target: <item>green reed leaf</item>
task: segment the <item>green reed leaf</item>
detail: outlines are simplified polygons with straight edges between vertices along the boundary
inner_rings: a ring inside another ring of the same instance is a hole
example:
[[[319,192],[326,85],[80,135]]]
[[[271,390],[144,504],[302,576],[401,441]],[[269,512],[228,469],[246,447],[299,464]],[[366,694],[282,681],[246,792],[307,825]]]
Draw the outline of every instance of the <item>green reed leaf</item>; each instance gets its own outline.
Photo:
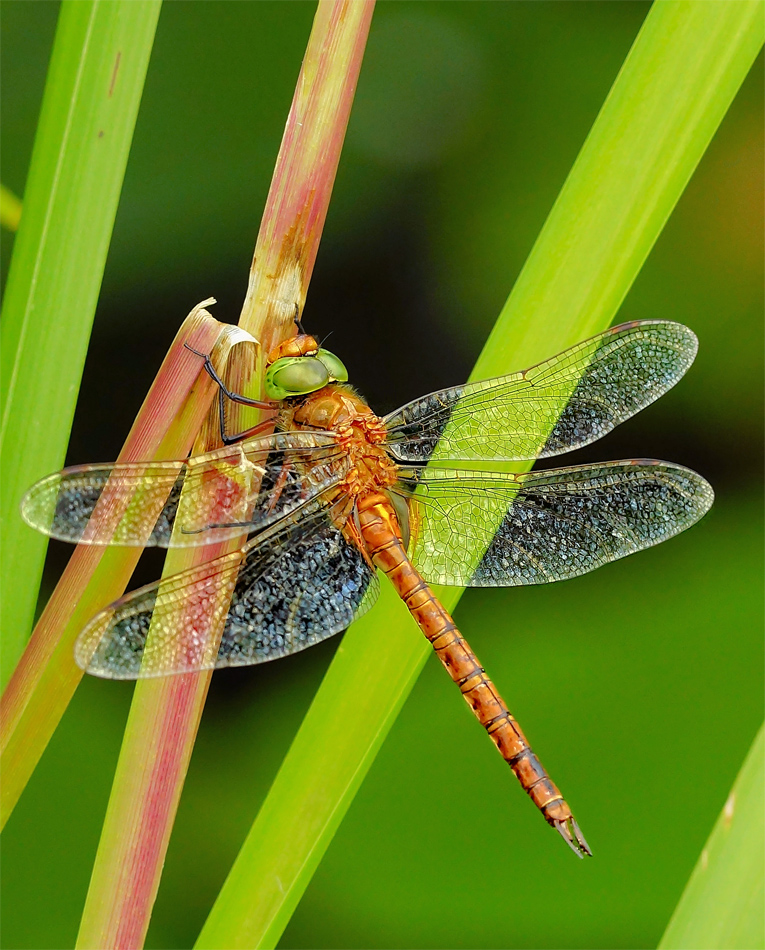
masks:
[[[33,481],[63,464],[85,356],[132,136],[162,0],[66,0],[62,4],[24,199],[24,210],[9,271],[2,322],[2,398],[0,518],[5,559],[2,581],[2,683],[6,682],[24,646],[32,623],[47,540],[24,525],[18,513],[19,499]]]
[[[702,852],[659,946],[659,950],[758,950],[765,947],[765,857],[762,850],[765,837],[765,725],[757,735],[712,832]]]
[[[654,3],[471,376],[485,378],[530,365],[602,329],[610,324],[762,45],[762,7],[756,2]],[[377,606],[347,632],[198,940],[198,948],[274,948],[431,650],[387,583]],[[453,609],[461,591],[441,591],[444,606]]]

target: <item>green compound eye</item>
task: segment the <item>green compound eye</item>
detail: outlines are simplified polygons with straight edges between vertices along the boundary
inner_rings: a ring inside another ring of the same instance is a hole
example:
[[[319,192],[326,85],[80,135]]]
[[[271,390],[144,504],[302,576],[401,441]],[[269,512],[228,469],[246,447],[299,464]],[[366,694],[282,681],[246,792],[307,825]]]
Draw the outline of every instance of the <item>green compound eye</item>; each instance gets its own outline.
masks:
[[[324,363],[313,357],[286,357],[277,360],[267,369],[265,385],[266,395],[271,399],[280,400],[298,395],[304,395],[322,389],[329,381],[329,372]]]
[[[329,351],[324,349],[319,349],[317,353],[316,359],[320,360],[326,368],[329,374],[330,381],[344,382],[348,382],[348,371],[340,359],[335,355]]]

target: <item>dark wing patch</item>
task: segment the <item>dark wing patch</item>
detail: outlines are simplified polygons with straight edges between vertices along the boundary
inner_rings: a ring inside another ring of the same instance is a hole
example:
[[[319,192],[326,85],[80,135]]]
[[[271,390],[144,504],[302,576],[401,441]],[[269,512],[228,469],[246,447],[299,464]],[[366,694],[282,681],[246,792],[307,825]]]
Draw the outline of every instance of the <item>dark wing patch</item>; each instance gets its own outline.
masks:
[[[521,373],[446,389],[410,403],[385,418],[389,436],[388,452],[398,461],[423,463],[432,458],[460,460],[521,460],[560,454],[593,442],[664,394],[682,377],[694,360],[698,343],[692,331],[679,324],[660,320],[619,325]]]
[[[269,551],[265,560],[261,554],[246,559],[237,580],[215,667],[250,665],[281,657],[302,650],[346,628],[373,604],[379,589],[376,575],[355,546],[348,543],[336,526],[328,521],[307,535],[298,524],[294,530],[294,537],[285,537]]]
[[[659,461],[642,460],[613,462],[517,475],[425,470],[411,484],[409,557],[429,582],[447,585],[482,587],[538,584],[571,578],[658,543],[686,529],[704,515],[713,502],[713,490],[701,476],[681,466]],[[409,480],[402,478],[401,488],[406,494]]]
[[[286,523],[253,539],[241,551],[221,557],[124,596],[94,618],[79,637],[75,650],[76,663],[88,672],[105,678],[132,679],[232,666],[251,665],[298,652],[346,628],[374,603],[379,589],[377,578],[356,547],[348,543],[327,510],[317,508],[297,521],[288,516]],[[219,645],[212,644],[206,632],[209,615],[223,630]]]

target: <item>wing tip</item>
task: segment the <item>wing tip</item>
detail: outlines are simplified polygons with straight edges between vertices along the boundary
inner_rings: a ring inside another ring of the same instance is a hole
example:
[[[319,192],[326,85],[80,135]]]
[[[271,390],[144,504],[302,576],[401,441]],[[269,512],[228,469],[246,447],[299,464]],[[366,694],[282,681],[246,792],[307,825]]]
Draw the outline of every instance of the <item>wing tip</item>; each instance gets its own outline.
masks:
[[[61,473],[56,472],[36,481],[24,494],[19,504],[20,515],[25,523],[32,528],[46,535],[53,536],[52,531],[53,514],[55,513],[55,499],[50,494],[51,486],[61,483]]]
[[[715,492],[709,481],[693,469],[676,462],[650,458],[636,458],[617,461],[603,464],[609,465],[640,468],[645,470],[658,469],[676,480],[683,479],[692,487],[692,497],[699,502],[694,508],[694,519],[679,529],[678,533],[700,520],[711,508],[715,500]]]
[[[674,339],[674,350],[685,353],[689,366],[693,361],[698,351],[699,341],[695,332],[686,325],[678,321],[658,319],[628,321],[612,327],[602,335],[608,337],[613,335],[630,334],[636,332],[643,334],[651,328],[661,330],[663,335],[671,335]]]

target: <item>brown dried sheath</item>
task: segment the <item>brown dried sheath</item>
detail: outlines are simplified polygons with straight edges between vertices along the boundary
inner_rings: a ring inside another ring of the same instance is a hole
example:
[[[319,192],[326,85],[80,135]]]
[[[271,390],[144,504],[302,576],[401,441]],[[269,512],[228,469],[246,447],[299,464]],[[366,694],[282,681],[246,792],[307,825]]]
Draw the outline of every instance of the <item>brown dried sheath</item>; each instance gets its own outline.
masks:
[[[359,525],[367,551],[374,563],[389,578],[465,699],[534,803],[540,810],[548,823],[553,826],[580,857],[592,853],[563,797],[530,747],[523,733],[467,642],[461,635],[452,618],[439,602],[426,582],[409,560],[401,540],[395,513],[388,499],[380,493],[370,493],[360,500],[357,507]]]

